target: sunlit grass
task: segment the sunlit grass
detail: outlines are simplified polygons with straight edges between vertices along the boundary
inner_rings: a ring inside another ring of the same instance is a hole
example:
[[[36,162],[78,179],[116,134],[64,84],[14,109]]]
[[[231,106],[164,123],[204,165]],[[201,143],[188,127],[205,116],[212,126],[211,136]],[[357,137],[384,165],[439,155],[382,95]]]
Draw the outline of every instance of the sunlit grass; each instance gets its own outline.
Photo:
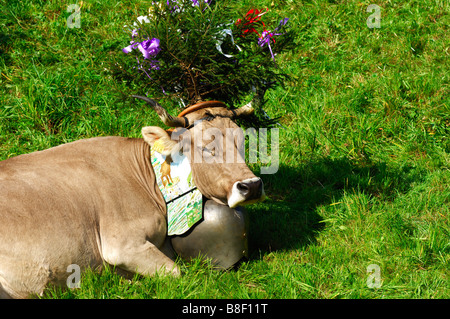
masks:
[[[237,270],[221,272],[198,260],[188,263],[178,261],[184,274],[179,278],[157,277],[124,279],[109,269],[100,274],[91,271],[82,276],[80,289],[60,291],[51,288],[45,296],[52,298],[449,298],[450,209],[449,138],[450,133],[449,76],[449,4],[444,1],[381,1],[381,28],[369,29],[366,24],[368,2],[300,1],[279,1],[258,1],[258,7],[267,7],[290,19],[298,33],[294,41],[298,49],[277,58],[280,64],[291,76],[285,87],[267,93],[266,111],[273,117],[280,116],[280,166],[276,175],[262,175],[268,197],[266,202],[250,206],[250,259]],[[128,97],[139,92],[138,86],[114,75],[114,61],[121,58],[121,49],[130,40],[121,27],[133,18],[146,12],[148,3],[131,1],[83,1],[80,29],[68,29],[66,23],[68,2],[52,1],[1,1],[0,25],[0,160],[80,139],[102,135],[139,137],[142,126],[160,124],[155,114]],[[382,287],[369,289],[367,267],[372,264],[380,265]],[[253,6],[251,1],[232,2],[244,11]],[[258,174],[260,164],[252,164],[252,168]]]

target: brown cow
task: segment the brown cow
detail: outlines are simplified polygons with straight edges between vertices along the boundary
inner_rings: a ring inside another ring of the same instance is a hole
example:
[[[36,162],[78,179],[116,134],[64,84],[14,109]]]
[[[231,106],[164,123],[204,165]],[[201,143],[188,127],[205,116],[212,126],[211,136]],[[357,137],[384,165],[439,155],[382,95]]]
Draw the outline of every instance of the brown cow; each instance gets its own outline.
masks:
[[[179,150],[179,143],[171,139],[166,131],[158,127],[143,127],[143,139],[116,137],[101,137],[77,141],[34,153],[19,156],[0,162],[0,298],[24,298],[41,293],[48,284],[65,286],[69,274],[67,270],[69,265],[75,264],[82,268],[100,269],[105,262],[127,272],[151,275],[160,270],[177,275],[181,273],[173,260],[174,255],[167,234],[166,205],[155,179],[155,174],[150,162],[150,148],[158,139],[164,147],[163,152],[170,155]],[[192,173],[196,185],[203,195],[220,203],[235,206],[261,199],[264,195],[262,181],[254,175],[244,163],[192,163]],[[170,126],[182,126],[192,131],[194,121],[200,120],[196,128],[216,127],[224,133],[226,128],[237,128],[232,118],[252,111],[246,106],[232,112],[222,107],[200,109],[181,118],[174,118],[154,101],[146,99],[158,113],[163,122]]]

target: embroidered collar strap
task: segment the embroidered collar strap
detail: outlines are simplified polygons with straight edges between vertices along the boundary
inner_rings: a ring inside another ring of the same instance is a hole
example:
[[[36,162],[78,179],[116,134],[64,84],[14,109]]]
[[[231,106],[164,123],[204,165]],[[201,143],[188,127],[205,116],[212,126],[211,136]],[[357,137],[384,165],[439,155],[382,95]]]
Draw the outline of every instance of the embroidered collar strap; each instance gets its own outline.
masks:
[[[177,156],[177,162],[174,162],[170,156],[165,156],[160,153],[163,148],[157,140],[151,149],[151,163],[155,172],[156,180],[165,200],[167,209],[168,235],[180,235],[186,232],[195,224],[202,219],[202,195],[193,182],[191,167],[187,158],[183,155]]]

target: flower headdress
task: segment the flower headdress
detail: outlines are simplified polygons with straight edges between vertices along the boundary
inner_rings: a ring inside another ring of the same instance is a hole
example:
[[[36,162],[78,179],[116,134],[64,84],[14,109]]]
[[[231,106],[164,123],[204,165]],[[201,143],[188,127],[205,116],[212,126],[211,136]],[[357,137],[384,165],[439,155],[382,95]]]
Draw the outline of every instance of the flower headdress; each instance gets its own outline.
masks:
[[[166,0],[162,1],[154,1],[148,15],[139,17],[131,29],[131,42],[123,48],[122,52],[134,55],[137,66],[129,66],[127,70],[137,69],[141,75],[137,74],[143,90],[157,98],[174,98],[184,106],[204,100],[220,100],[232,107],[243,104],[243,100],[248,99],[252,92],[260,97],[269,88],[282,83],[286,77],[275,63],[276,54],[289,48],[290,42],[285,40],[277,42],[275,38],[288,38],[292,35],[289,30],[284,30],[289,19],[284,17],[273,31],[266,30],[268,23],[263,21],[269,10],[249,9],[247,13],[239,18],[231,6],[220,1],[215,2],[206,0]],[[263,97],[259,102],[263,103]]]

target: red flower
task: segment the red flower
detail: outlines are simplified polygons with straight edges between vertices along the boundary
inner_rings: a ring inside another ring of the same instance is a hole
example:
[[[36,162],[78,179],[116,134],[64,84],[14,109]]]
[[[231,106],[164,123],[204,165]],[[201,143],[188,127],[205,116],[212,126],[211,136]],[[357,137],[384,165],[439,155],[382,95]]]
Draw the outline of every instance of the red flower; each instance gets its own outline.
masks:
[[[262,15],[263,15],[268,12],[268,8],[266,8],[264,12],[264,10],[253,9],[249,10],[243,19],[238,19],[236,23],[236,25],[241,27],[242,31],[242,32],[241,36],[245,36],[251,33],[256,33],[259,37],[260,35],[256,28],[261,26],[265,31],[265,24],[261,20]]]

